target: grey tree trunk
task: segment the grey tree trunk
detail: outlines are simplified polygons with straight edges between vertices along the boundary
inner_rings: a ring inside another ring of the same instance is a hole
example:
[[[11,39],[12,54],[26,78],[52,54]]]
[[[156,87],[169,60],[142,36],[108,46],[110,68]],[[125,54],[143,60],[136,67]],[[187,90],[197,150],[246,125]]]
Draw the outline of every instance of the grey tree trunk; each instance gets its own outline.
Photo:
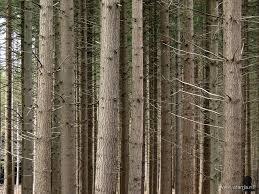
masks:
[[[37,127],[35,145],[35,153],[41,153],[39,154],[35,154],[34,163],[35,168],[34,170],[35,176],[33,193],[38,194],[47,194],[51,193],[51,131],[52,110],[53,90],[53,63],[54,65],[53,54],[54,50],[53,45],[53,0],[41,0],[40,3],[41,7],[40,12],[40,25],[39,48],[38,75],[37,106]]]
[[[32,65],[32,9],[32,2],[23,0],[22,4],[23,14],[23,23],[22,30],[23,36],[22,43],[23,47],[22,56],[22,118],[23,116],[22,123],[22,133],[26,135],[31,135],[28,133],[33,133],[33,94]],[[28,158],[32,158],[33,154],[33,143],[31,139],[27,139],[23,138],[22,141],[22,177],[23,175],[22,184],[22,193],[32,194],[33,190],[33,165],[31,160],[28,160]]]
[[[143,4],[142,0],[133,0],[132,5],[132,58],[132,101],[131,99],[132,107],[131,117],[132,119],[131,126],[129,136],[129,182],[128,193],[137,194],[141,194],[142,166],[142,160],[143,138],[143,112],[144,114],[143,107],[144,103],[143,90]]]
[[[224,157],[223,162],[222,185],[225,186],[235,186],[242,185],[242,131],[241,127],[242,121],[242,110],[241,67],[242,46],[241,41],[241,10],[242,0],[233,1],[229,0],[224,0],[223,3],[224,20],[223,27],[223,36],[224,40],[223,51],[225,60],[223,65],[224,83],[226,99],[224,106],[224,115],[225,119],[224,128]],[[238,194],[243,192],[239,190],[222,189],[222,194]]]
[[[60,23],[61,29],[60,33],[61,39],[60,61],[61,65],[61,81],[62,79],[61,88],[61,96],[63,97],[61,119],[61,126],[62,124],[61,133],[61,194],[67,194],[76,193],[76,140],[75,103],[75,99],[74,95],[75,87],[75,69],[74,36],[74,5],[73,0],[69,0],[65,1],[61,1],[60,7],[61,11],[61,19]]]
[[[195,142],[195,133],[194,129],[195,127],[194,123],[189,120],[193,120],[194,116],[194,110],[192,104],[194,103],[194,99],[191,95],[184,93],[183,96],[183,108],[182,113],[183,117],[188,118],[182,120],[182,157],[181,174],[182,172],[181,179],[181,193],[190,194],[194,192],[195,186],[194,182],[195,168],[194,148]],[[183,0],[183,17],[182,15],[183,26],[182,24],[183,34],[182,49],[186,52],[183,57],[183,80],[190,84],[194,84],[194,58],[192,54],[194,50],[193,45],[194,41],[193,40],[194,31],[193,33],[193,11],[192,13],[193,5],[193,0]],[[183,87],[183,91],[192,92],[193,88],[190,86],[185,84]]]
[[[118,0],[106,0],[101,2],[101,57],[100,80],[100,86],[98,116],[98,130],[96,162],[96,169],[95,192],[97,194],[105,193],[108,194],[112,194],[116,193],[118,168],[118,154],[119,132],[119,66],[120,44],[120,8]]]
[[[172,177],[172,141],[173,141],[171,128],[170,101],[171,89],[169,79],[170,81],[170,47],[168,46],[170,43],[169,36],[170,38],[169,27],[169,0],[166,0],[161,5],[160,31],[161,63],[161,177],[160,190],[161,194],[172,194],[172,184],[173,186]]]

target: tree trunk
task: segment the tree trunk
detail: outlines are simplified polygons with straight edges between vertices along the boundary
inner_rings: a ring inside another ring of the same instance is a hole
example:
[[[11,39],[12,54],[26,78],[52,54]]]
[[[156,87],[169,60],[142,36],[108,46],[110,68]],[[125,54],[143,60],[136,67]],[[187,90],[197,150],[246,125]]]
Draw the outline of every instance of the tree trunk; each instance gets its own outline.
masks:
[[[142,0],[134,0],[132,3],[132,56],[132,102],[132,110],[131,115],[132,119],[129,137],[129,160],[130,164],[129,173],[129,184],[128,193],[135,193],[133,194],[141,193],[142,166],[143,133],[143,105],[144,101],[143,94],[143,4]]]
[[[52,155],[51,162],[52,168],[51,187],[52,193],[59,194],[61,194],[61,172],[60,167],[61,163],[60,150],[60,135],[61,129],[60,124],[60,117],[61,113],[60,109],[62,98],[61,100],[60,93],[61,80],[60,69],[61,69],[60,65],[60,30],[59,11],[57,10],[61,7],[56,5],[54,15],[54,33],[55,41],[55,57],[54,62],[55,66],[54,73],[54,98],[53,107],[54,105],[53,117],[52,122],[53,120],[52,129]],[[57,0],[53,2],[56,3],[59,1]]]
[[[74,7],[73,0],[69,0],[65,1],[61,1],[60,7],[61,11],[61,61],[62,64],[61,69],[61,80],[62,78],[61,91],[62,91],[61,95],[63,98],[61,118],[62,129],[61,130],[61,193],[66,194],[76,193],[76,147],[75,108],[75,100],[74,96],[75,86],[75,74],[74,41]]]
[[[88,193],[88,182],[89,184],[88,175],[88,153],[88,142],[90,139],[90,137],[88,137],[88,116],[87,112],[88,104],[88,91],[89,93],[87,86],[87,52],[86,48],[87,44],[87,28],[86,21],[87,23],[86,12],[87,14],[86,5],[86,0],[80,0],[79,6],[80,12],[79,23],[80,27],[80,42],[79,40],[80,48],[80,107],[80,117],[81,129],[80,127],[81,133],[81,139],[80,143],[81,143],[80,149],[81,149],[80,153],[81,157],[80,156],[81,162],[81,172],[80,172],[82,188],[82,192],[83,194]]]
[[[120,96],[121,100],[120,105],[120,127],[122,139],[121,140],[121,157],[120,180],[120,192],[126,194],[128,193],[129,175],[129,126],[130,114],[129,109],[130,111],[129,90],[129,83],[130,69],[128,64],[127,47],[127,16],[126,14],[127,8],[126,6],[127,4],[125,0],[121,0],[121,4],[122,4],[121,8],[120,21],[121,30],[120,31],[120,67]]]
[[[171,93],[169,79],[170,81],[170,48],[168,45],[170,44],[169,37],[170,37],[169,30],[169,0],[162,2],[161,7],[160,30],[161,30],[160,34],[161,58],[161,179],[160,192],[163,194],[171,194],[172,192],[172,142],[173,140],[172,135],[171,124],[170,105],[170,97]]]
[[[182,165],[181,169],[182,173],[181,182],[181,192],[184,193],[189,194],[193,193],[195,188],[194,176],[195,168],[194,155],[195,133],[194,128],[195,126],[193,122],[188,120],[193,120],[194,116],[194,111],[193,106],[194,100],[192,96],[184,93],[183,96],[183,114],[182,112],[183,117],[188,118],[182,120]],[[193,29],[193,11],[192,13],[193,5],[193,0],[184,0],[183,3],[184,8],[182,21],[184,21],[183,26],[183,37],[182,48],[185,52],[183,60],[183,80],[190,84],[194,84],[194,63],[193,58],[194,58],[192,54],[194,50],[193,47],[193,42],[194,44],[193,37],[194,34]],[[182,89],[187,92],[192,92],[193,90],[191,86],[185,84]]]
[[[23,22],[22,31],[23,35],[22,42],[23,47],[22,54],[22,118],[23,116],[22,123],[22,133],[30,136],[33,132],[33,91],[32,68],[32,10],[32,6],[31,1],[27,1],[23,0],[22,4],[23,16]],[[31,160],[28,160],[28,158],[32,158],[33,154],[33,145],[31,139],[26,139],[22,138],[22,173],[23,177],[22,182],[22,193],[32,194],[33,190],[33,165]]]
[[[116,0],[106,0],[101,3],[101,58],[100,81],[99,107],[97,149],[96,160],[96,172],[95,193],[99,194],[103,193],[112,194],[116,193],[117,183],[118,161],[119,126],[119,87],[119,65],[120,43],[120,15],[119,2]]]
[[[5,150],[4,169],[4,193],[7,194],[13,194],[14,190],[13,189],[13,174],[12,147],[12,2],[11,0],[7,0],[6,15],[6,64],[7,86],[7,91],[6,95],[7,107],[6,126],[5,135]]]
[[[223,50],[225,60],[223,65],[224,75],[224,85],[225,89],[226,99],[224,106],[224,114],[225,118],[224,129],[224,158],[223,163],[222,186],[237,186],[242,185],[242,150],[241,146],[242,142],[242,132],[241,128],[242,116],[242,101],[241,78],[241,59],[242,53],[241,36],[241,10],[242,0],[233,1],[229,0],[224,0],[223,3],[224,18],[223,31],[224,44]],[[243,192],[239,190],[222,189],[222,194],[236,194]]]
[[[34,193],[36,194],[51,193],[51,127],[52,102],[53,98],[53,75],[52,77],[53,69],[53,7],[53,0],[41,0],[40,3],[41,7],[40,14],[40,23],[39,56],[38,71],[37,112],[37,126],[35,148],[35,153],[41,153],[39,154],[35,154],[35,159],[34,163],[35,167]]]

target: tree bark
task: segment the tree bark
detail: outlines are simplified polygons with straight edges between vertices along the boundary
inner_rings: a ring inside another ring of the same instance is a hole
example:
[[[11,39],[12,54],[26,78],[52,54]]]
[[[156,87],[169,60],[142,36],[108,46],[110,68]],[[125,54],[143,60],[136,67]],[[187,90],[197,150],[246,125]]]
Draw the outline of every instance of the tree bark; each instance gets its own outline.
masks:
[[[41,0],[40,3],[41,7],[40,14],[40,25],[39,48],[38,77],[37,106],[37,126],[35,148],[35,153],[41,153],[39,154],[35,154],[35,159],[34,163],[35,167],[34,193],[36,194],[51,193],[51,116],[52,112],[53,88],[53,80],[52,76],[53,72],[53,31],[53,0]]]
[[[183,96],[183,114],[182,112],[183,117],[188,118],[182,120],[182,164],[181,169],[182,173],[181,182],[181,192],[183,193],[190,194],[194,192],[195,186],[194,178],[195,166],[194,153],[195,137],[195,133],[194,128],[195,126],[193,122],[186,119],[193,120],[194,116],[194,110],[192,104],[195,102],[192,96],[184,93]],[[195,83],[194,82],[194,62],[193,58],[194,58],[192,54],[194,50],[193,45],[194,44],[193,37],[194,34],[193,29],[193,0],[184,0],[183,3],[184,8],[182,21],[184,21],[183,26],[183,35],[182,50],[186,51],[183,58],[183,78],[184,82],[191,84]],[[192,92],[193,90],[191,86],[185,84],[183,87],[183,91]]]
[[[75,124],[76,126],[75,117],[75,99],[74,95],[75,87],[75,69],[74,36],[74,5],[73,0],[69,0],[65,1],[61,1],[60,7],[61,11],[61,52],[61,77],[62,81],[61,86],[61,95],[63,98],[61,118],[61,123],[62,127],[61,132],[61,193],[66,194],[76,193],[76,131]]]
[[[12,95],[12,43],[12,2],[11,0],[7,0],[6,9],[6,51],[5,49],[6,55],[6,64],[7,86],[7,90],[6,94],[7,108],[6,122],[5,137],[5,149],[4,168],[4,190],[5,194],[12,194],[14,193],[13,186],[13,171],[12,150]]]
[[[161,175],[160,192],[163,194],[171,194],[172,192],[172,145],[173,138],[172,137],[171,123],[170,108],[170,97],[171,93],[169,79],[170,81],[170,47],[168,46],[170,43],[169,36],[170,38],[169,29],[169,1],[164,1],[161,5],[160,31],[161,62]]]
[[[32,68],[32,13],[31,9],[32,9],[31,1],[27,1],[23,0],[22,4],[23,16],[23,23],[22,30],[23,36],[22,43],[23,47],[22,54],[22,119],[22,130],[23,134],[30,135],[30,133],[33,133],[33,92]],[[33,154],[33,142],[29,139],[30,140],[22,138],[22,173],[23,177],[22,182],[22,193],[32,194],[33,190],[33,165],[31,160],[28,160],[28,158],[32,158]]]
[[[119,85],[119,65],[120,43],[120,17],[119,0],[106,0],[101,2],[101,58],[100,81],[99,107],[97,149],[96,160],[96,172],[95,193],[99,194],[103,193],[112,194],[116,193],[117,183],[118,161],[119,124]]]
[[[223,48],[224,58],[225,58],[223,66],[224,76],[224,83],[226,98],[224,105],[224,115],[225,119],[224,128],[224,156],[223,163],[222,186],[238,186],[242,185],[242,150],[241,146],[242,142],[242,131],[241,127],[242,117],[242,105],[241,72],[241,59],[242,53],[241,34],[241,10],[242,0],[233,1],[229,0],[224,0],[223,3],[224,20],[223,27],[223,37],[224,41]],[[242,193],[241,190],[222,189],[222,194],[235,194]]]
[[[143,91],[143,4],[142,0],[134,0],[132,3],[132,56],[132,109],[131,116],[132,120],[131,125],[129,136],[129,171],[129,182],[128,193],[135,193],[133,194],[141,193],[142,166],[143,133],[143,106],[144,102]]]
[[[127,4],[125,0],[121,0],[121,4],[120,25],[120,96],[121,100],[120,105],[120,120],[121,140],[121,157],[120,180],[120,192],[126,194],[128,193],[129,175],[129,128],[130,114],[129,87],[129,83],[130,69],[128,64],[127,33],[127,14],[126,16],[127,10]]]

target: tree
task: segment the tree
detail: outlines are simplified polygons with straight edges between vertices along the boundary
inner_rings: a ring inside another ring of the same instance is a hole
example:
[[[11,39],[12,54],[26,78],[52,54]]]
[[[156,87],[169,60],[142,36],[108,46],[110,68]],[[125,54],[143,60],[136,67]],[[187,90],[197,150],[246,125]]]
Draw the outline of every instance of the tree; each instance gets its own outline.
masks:
[[[34,189],[33,193],[38,194],[47,193],[51,193],[51,131],[52,110],[53,90],[53,63],[54,65],[53,56],[53,50],[54,52],[53,43],[53,0],[41,0],[40,3],[41,7],[40,12],[40,25],[39,48],[38,75],[37,102],[37,125],[35,147],[35,153],[41,153],[39,154],[35,154],[34,161],[35,171]]]
[[[127,25],[127,3],[125,0],[121,0],[121,4],[120,25],[120,119],[121,141],[121,158],[120,181],[120,192],[126,194],[128,193],[129,175],[129,134],[130,108],[130,104],[129,95],[130,91],[129,84],[130,69],[128,63],[127,35],[128,28]]]
[[[73,0],[69,0],[67,1],[61,1],[60,7],[61,11],[61,20],[60,24],[61,32],[60,30],[61,42],[60,58],[61,64],[61,88],[63,100],[61,104],[62,107],[61,120],[62,127],[61,132],[61,193],[76,193],[76,147],[75,108],[75,100],[74,96],[75,86],[75,69],[74,46],[74,5]]]
[[[241,156],[242,152],[241,150],[242,138],[241,134],[242,134],[241,124],[242,120],[242,105],[241,72],[241,59],[242,55],[241,32],[241,10],[242,0],[233,1],[229,0],[224,0],[223,3],[224,20],[223,27],[223,52],[225,60],[223,65],[224,77],[224,89],[226,97],[224,105],[224,115],[225,119],[224,124],[224,156],[223,165],[222,184],[225,185],[235,186],[236,185],[242,185],[242,165]],[[233,190],[228,190],[226,189],[221,192],[227,194],[236,194],[241,193],[241,191]]]
[[[164,1],[161,5],[161,16],[160,23],[161,33],[160,37],[161,55],[161,181],[161,193],[166,194],[171,194],[172,192],[172,142],[173,140],[172,135],[171,124],[170,105],[169,107],[170,101],[170,95],[171,95],[169,79],[170,79],[170,49],[169,45],[170,41],[169,39],[170,35],[169,30],[169,1]]]
[[[7,85],[7,90],[6,94],[7,108],[6,125],[5,134],[5,150],[4,169],[4,175],[5,179],[4,184],[4,192],[7,194],[13,194],[13,169],[12,152],[12,2],[11,0],[7,0],[6,3],[6,52],[6,63]]]
[[[80,150],[81,158],[81,173],[80,173],[82,185],[82,193],[86,193],[90,190],[87,188],[92,186],[87,184],[89,183],[88,176],[88,164],[89,166],[88,157],[88,150],[89,152],[88,146],[88,142],[91,138],[87,135],[89,135],[88,130],[88,111],[87,113],[88,105],[88,93],[87,80],[88,82],[87,75],[87,53],[86,49],[87,43],[87,24],[86,26],[87,18],[86,0],[80,0],[79,5],[79,18],[80,38],[81,38],[79,42],[80,48],[80,107],[80,117],[81,126],[80,130],[81,134],[81,139],[80,144],[81,142]]]
[[[22,33],[23,36],[22,41],[22,119],[22,130],[23,134],[30,135],[33,131],[33,90],[32,67],[32,2],[23,0],[22,3],[23,18]],[[22,172],[23,176],[22,183],[22,193],[32,194],[33,190],[33,164],[31,160],[28,160],[28,158],[32,158],[33,154],[33,143],[31,139],[27,139],[23,138],[22,141],[22,156],[23,154],[22,163]]]
[[[142,0],[134,0],[132,3],[132,65],[132,101],[131,99],[132,107],[131,117],[132,119],[129,137],[129,182],[128,193],[141,193],[141,189],[142,171],[142,164],[143,134],[143,107],[144,103],[143,90],[143,4]]]
[[[194,128],[194,123],[190,120],[193,120],[194,112],[193,105],[192,105],[194,101],[193,97],[189,94],[183,92],[183,97],[182,104],[183,102],[182,114],[185,119],[182,120],[182,153],[181,178],[181,193],[190,193],[194,192],[194,174],[195,170],[194,155],[195,133]],[[194,43],[193,38],[194,33],[193,30],[193,0],[183,0],[183,12],[182,21],[184,21],[182,27],[183,34],[182,37],[182,50],[184,51],[183,62],[183,78],[184,82],[189,84],[184,84],[183,90],[190,93],[193,91],[192,86],[188,85],[194,83],[194,66],[193,53],[194,49],[193,47]]]
[[[118,120],[119,116],[118,112],[119,106],[119,65],[120,43],[120,5],[118,0],[105,0],[101,2],[101,56],[100,79],[99,108],[98,109],[99,113],[98,120],[98,130],[96,162],[96,170],[95,193],[115,193],[117,185],[118,158],[119,126],[119,122]]]

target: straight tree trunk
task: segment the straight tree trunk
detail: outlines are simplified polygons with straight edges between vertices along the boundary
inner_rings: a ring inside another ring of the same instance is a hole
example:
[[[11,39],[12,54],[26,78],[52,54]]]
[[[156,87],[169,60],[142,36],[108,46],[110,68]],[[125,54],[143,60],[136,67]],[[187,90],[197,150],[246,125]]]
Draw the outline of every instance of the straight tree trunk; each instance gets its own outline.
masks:
[[[81,178],[80,178],[82,186],[82,193],[84,194],[88,192],[88,187],[91,185],[88,185],[88,163],[88,149],[88,142],[90,138],[88,136],[88,116],[87,112],[88,106],[88,91],[89,93],[87,86],[87,52],[86,48],[87,44],[87,28],[86,21],[87,23],[86,12],[87,14],[86,5],[86,0],[80,0],[79,6],[80,12],[79,16],[80,34],[80,42],[79,40],[80,48],[80,107],[80,116],[81,126],[80,130],[81,134],[80,149],[81,149],[80,153],[81,157],[80,156],[81,162],[81,170],[80,174]]]
[[[96,170],[95,193],[99,194],[103,193],[112,194],[116,193],[117,184],[118,162],[119,125],[119,66],[120,44],[120,8],[118,0],[106,0],[101,2],[101,57],[100,80],[100,85],[98,117],[98,130],[96,162]]]
[[[182,162],[181,169],[182,173],[181,182],[181,192],[186,194],[190,194],[194,192],[195,186],[194,178],[195,172],[195,162],[194,154],[195,136],[195,132],[194,130],[195,126],[193,122],[188,120],[193,120],[194,116],[194,110],[192,105],[194,102],[193,96],[183,93],[183,112],[182,114],[186,119],[182,120]],[[192,54],[194,50],[193,45],[194,41],[193,40],[194,31],[193,33],[193,14],[192,10],[193,8],[193,0],[183,0],[183,14],[182,18],[183,24],[183,37],[182,48],[185,52],[183,60],[183,80],[190,84],[194,84],[194,62],[193,58],[194,58]],[[192,92],[193,90],[191,86],[185,84],[182,89],[187,92]]]
[[[210,125],[212,121],[211,117],[212,117],[209,110],[212,108],[212,104],[208,98],[204,98],[204,109],[205,107],[204,114],[204,128],[203,151],[203,175],[202,190],[202,194],[206,194],[210,192],[211,174],[211,130],[209,125]],[[216,30],[217,29],[217,25],[215,22],[215,9],[217,9],[217,7],[216,0],[207,0],[206,3],[206,14],[207,12],[206,19],[206,49],[207,51],[206,56],[213,58],[213,54],[210,53],[215,53],[214,39]],[[215,67],[216,65],[215,61],[209,60],[205,66],[204,73],[204,89],[208,91],[212,90],[210,82],[215,81],[210,78],[212,77],[211,72],[211,68]]]
[[[88,5],[87,10],[87,41],[87,78],[88,100],[88,107],[87,111],[88,117],[88,138],[89,136],[88,145],[88,193],[91,194],[93,193],[94,185],[94,171],[93,166],[94,168],[93,159],[94,159],[93,154],[94,156],[93,148],[94,140],[93,135],[94,113],[94,100],[93,77],[94,71],[93,73],[94,59],[94,24],[91,22],[94,21],[94,0],[88,0],[87,5]]]
[[[5,149],[4,168],[4,193],[7,194],[12,194],[14,193],[13,184],[13,171],[12,150],[12,2],[11,0],[7,0],[6,3],[6,52],[6,64],[7,86],[7,91],[6,95],[7,107],[6,126],[5,135]]]
[[[256,182],[255,180],[256,190],[256,194],[259,194],[259,126],[256,127],[255,136],[255,170],[256,168],[255,172],[255,176]],[[257,115],[259,111],[259,102],[257,102]],[[257,1],[257,12],[258,14],[259,6],[259,1]],[[259,72],[257,68],[257,81],[259,78]],[[259,90],[257,87],[257,100],[259,96]],[[259,32],[257,35],[257,40],[259,43]],[[258,59],[257,61],[259,61]]]
[[[32,68],[32,10],[32,6],[31,1],[22,0],[23,22],[22,31],[23,35],[22,44],[23,45],[22,56],[22,118],[23,116],[22,123],[22,133],[25,135],[30,135],[30,133],[33,133],[33,91]],[[22,177],[23,175],[22,184],[22,193],[32,194],[33,190],[33,165],[31,160],[28,160],[28,158],[32,158],[33,154],[33,143],[31,139],[27,139],[23,138],[22,141]]]
[[[76,140],[75,103],[74,93],[75,89],[75,69],[74,36],[74,5],[73,0],[68,0],[66,1],[61,1],[60,7],[61,11],[61,23],[60,21],[61,29],[61,51],[60,55],[62,65],[61,68],[61,77],[62,81],[61,88],[62,93],[61,94],[63,98],[61,118],[62,129],[61,130],[61,193],[66,194],[76,193]]]
[[[126,13],[127,9],[127,4],[125,0],[121,0],[121,4],[120,25],[120,96],[121,100],[120,105],[120,118],[121,142],[121,157],[120,180],[120,192],[126,194],[128,193],[129,175],[129,125],[130,115],[129,86],[129,76],[130,70],[128,65],[127,44],[127,17]]]
[[[53,50],[54,52],[53,43],[53,0],[41,0],[40,3],[41,7],[40,14],[40,25],[39,48],[38,75],[37,108],[37,126],[35,146],[35,153],[41,153],[39,154],[35,154],[34,165],[35,167],[34,174],[35,172],[34,189],[33,193],[38,194],[45,194],[51,193],[51,131],[51,121],[53,93],[53,62]]]
[[[58,6],[59,4],[55,6],[54,17],[54,33],[55,41],[54,39],[55,47],[55,54],[54,63],[55,67],[54,78],[54,100],[53,105],[54,107],[52,123],[52,154],[51,163],[52,167],[51,182],[51,187],[52,193],[59,194],[61,194],[61,171],[60,167],[61,163],[60,149],[60,136],[61,128],[60,117],[61,113],[60,109],[62,98],[61,100],[60,93],[61,80],[60,69],[61,69],[60,65],[60,31],[59,10],[60,6]],[[57,0],[53,2],[56,4],[59,1]]]
[[[132,107],[131,117],[132,119],[131,126],[129,136],[129,182],[128,193],[136,194],[141,192],[142,168],[142,164],[143,134],[143,108],[144,103],[143,88],[143,30],[143,0],[133,0],[132,5],[132,58],[132,101],[131,99]]]
[[[161,11],[160,16],[161,14],[160,23],[160,31],[161,63],[161,177],[160,190],[161,194],[172,194],[172,184],[173,186],[172,177],[172,140],[173,142],[171,126],[170,103],[170,95],[171,95],[169,79],[170,79],[170,48],[168,45],[170,44],[169,37],[170,37],[169,30],[169,0],[165,0],[161,5]]]
[[[242,54],[241,33],[241,10],[242,0],[233,1],[229,0],[224,0],[223,3],[224,20],[223,29],[223,37],[224,41],[223,50],[225,60],[223,65],[224,83],[226,99],[224,106],[224,115],[225,119],[224,128],[224,157],[223,162],[222,185],[225,186],[235,186],[242,185],[242,147],[242,131],[241,127],[242,117],[242,110],[241,67],[241,58]],[[243,192],[239,190],[222,189],[222,194],[238,194]]]

